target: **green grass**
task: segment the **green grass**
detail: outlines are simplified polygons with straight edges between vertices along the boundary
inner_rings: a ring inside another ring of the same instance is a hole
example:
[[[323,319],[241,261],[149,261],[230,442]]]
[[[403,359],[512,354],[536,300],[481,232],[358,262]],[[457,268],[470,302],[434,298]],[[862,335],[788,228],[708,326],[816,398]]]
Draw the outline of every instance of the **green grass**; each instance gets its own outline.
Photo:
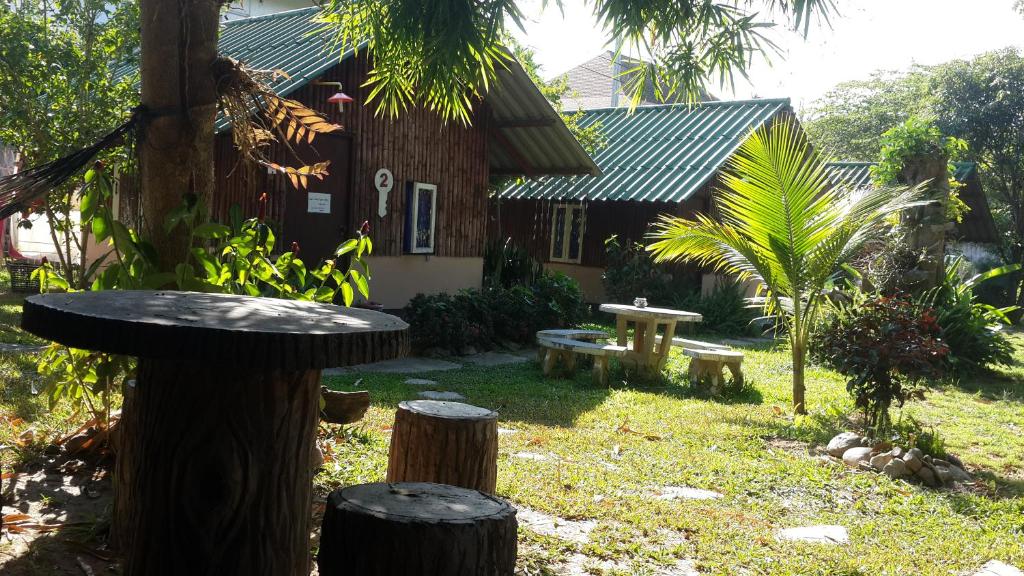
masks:
[[[621,383],[608,389],[595,388],[582,370],[574,380],[543,379],[535,363],[513,367],[473,368],[431,374],[441,389],[459,392],[471,403],[500,411],[500,426],[520,431],[500,438],[498,493],[515,503],[567,519],[591,519],[599,522],[588,544],[581,546],[520,530],[522,564],[537,574],[551,573],[551,565],[577,551],[596,559],[616,561],[624,573],[651,574],[677,557],[695,559],[701,574],[843,575],[864,574],[947,574],[976,569],[992,558],[1024,566],[1024,394],[1024,370],[1014,369],[934,391],[927,401],[908,407],[903,415],[940,430],[949,451],[959,455],[991,485],[975,493],[934,491],[872,474],[850,471],[807,453],[809,447],[826,442],[853,412],[840,377],[831,371],[811,367],[807,376],[812,416],[796,420],[789,414],[790,366],[785,349],[748,350],[744,367],[752,386],[728,401],[703,398],[683,383],[684,358],[673,357],[666,381],[641,387]],[[342,485],[383,480],[386,469],[388,434],[396,404],[422,390],[402,383],[407,376],[366,374],[328,379],[330,387],[348,390],[358,378],[374,399],[360,435],[333,443],[335,458],[316,479],[324,490]],[[778,542],[777,529],[811,524],[841,524],[851,531],[849,547]],[[726,497],[712,501],[659,501],[645,494],[652,486],[681,485],[718,491]],[[517,451],[550,454],[553,459],[536,461],[512,457]],[[675,531],[686,543],[665,548],[665,537]]]

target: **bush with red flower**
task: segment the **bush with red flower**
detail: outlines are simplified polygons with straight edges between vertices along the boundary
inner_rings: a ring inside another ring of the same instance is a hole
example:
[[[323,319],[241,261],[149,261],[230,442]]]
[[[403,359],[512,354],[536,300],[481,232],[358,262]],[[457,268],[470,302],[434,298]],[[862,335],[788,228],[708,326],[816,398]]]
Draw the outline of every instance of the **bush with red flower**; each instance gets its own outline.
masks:
[[[855,293],[851,301],[835,304],[835,312],[826,326],[818,332],[812,347],[815,358],[831,366],[848,378],[847,389],[864,415],[866,427],[873,437],[881,438],[891,432],[890,406],[902,407],[907,400],[923,398],[925,387],[920,385],[924,379],[942,377],[950,349],[940,338],[941,330],[934,309],[918,304],[904,295],[884,296]]]

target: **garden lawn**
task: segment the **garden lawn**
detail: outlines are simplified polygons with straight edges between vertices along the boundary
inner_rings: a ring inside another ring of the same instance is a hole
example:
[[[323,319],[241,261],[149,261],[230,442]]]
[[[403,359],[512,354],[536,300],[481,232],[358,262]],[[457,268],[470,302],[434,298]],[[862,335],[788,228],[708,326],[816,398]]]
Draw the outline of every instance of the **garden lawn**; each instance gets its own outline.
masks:
[[[816,454],[853,412],[841,378],[832,371],[811,368],[807,376],[811,416],[794,419],[789,408],[791,369],[786,349],[748,350],[744,366],[751,387],[728,401],[701,398],[683,382],[686,360],[675,354],[666,381],[644,387],[622,383],[609,389],[594,388],[584,370],[574,380],[544,379],[535,363],[414,375],[438,381],[436,389],[463,393],[467,402],[501,412],[499,427],[516,431],[500,435],[498,494],[519,506],[570,521],[597,522],[587,537],[572,541],[520,528],[520,563],[526,574],[567,574],[571,564],[598,574],[682,574],[676,561],[688,558],[700,574],[830,575],[923,574],[970,574],[992,558],[1024,568],[1024,368],[942,387],[902,413],[939,432],[949,451],[960,456],[970,470],[978,467],[984,486],[972,492],[935,491],[875,474],[849,470]],[[415,398],[423,387],[404,384],[409,375],[367,374],[327,378],[332,389],[367,388],[374,400],[363,425],[329,441],[328,461],[316,480],[321,489],[384,480],[390,428],[398,401]],[[833,523],[848,528],[851,543],[834,545],[785,542],[776,538],[779,529]],[[719,492],[723,498],[707,500],[666,500],[655,497],[663,486],[683,486]]]

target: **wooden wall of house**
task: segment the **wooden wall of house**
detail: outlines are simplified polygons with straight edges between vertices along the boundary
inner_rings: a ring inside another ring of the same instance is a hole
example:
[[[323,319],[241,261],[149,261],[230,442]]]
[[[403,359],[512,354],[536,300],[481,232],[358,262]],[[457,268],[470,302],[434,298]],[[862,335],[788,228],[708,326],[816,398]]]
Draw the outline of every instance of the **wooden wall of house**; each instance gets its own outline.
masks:
[[[690,217],[696,212],[705,212],[709,209],[707,192],[711,187],[707,186],[684,203],[603,201],[585,203],[585,229],[580,266],[605,267],[605,240],[612,235],[617,235],[622,242],[643,240],[651,225],[662,213]],[[533,257],[542,262],[549,262],[553,206],[563,203],[556,201],[526,200],[492,200],[488,234],[491,241],[511,237],[516,244],[528,248]]]
[[[343,83],[343,91],[355,99],[342,113],[326,100],[337,91],[337,87],[309,84],[287,96],[327,115],[328,119],[343,126],[344,134],[352,138],[351,196],[347,207],[349,236],[365,221],[370,221],[375,256],[397,256],[403,253],[407,182],[423,182],[437,185],[437,207],[435,231],[435,256],[481,257],[485,241],[489,171],[487,146],[490,112],[480,105],[470,128],[457,123],[445,123],[435,113],[419,108],[407,111],[394,120],[375,114],[375,103],[368,103],[368,89],[362,86],[366,76],[367,64],[365,57],[347,60],[325,72],[318,80]],[[218,193],[212,207],[215,217],[225,221],[231,204],[239,203],[247,216],[255,215],[258,196],[267,191],[269,199],[267,218],[278,222],[284,222],[285,195],[295,191],[284,176],[266,174],[264,170],[240,164],[227,133],[218,137],[216,152]],[[394,174],[395,184],[389,196],[387,217],[377,217],[378,193],[372,180],[378,168],[387,168]],[[277,145],[270,154],[278,163],[299,164],[283,146]],[[327,145],[329,138],[320,137],[312,145]]]

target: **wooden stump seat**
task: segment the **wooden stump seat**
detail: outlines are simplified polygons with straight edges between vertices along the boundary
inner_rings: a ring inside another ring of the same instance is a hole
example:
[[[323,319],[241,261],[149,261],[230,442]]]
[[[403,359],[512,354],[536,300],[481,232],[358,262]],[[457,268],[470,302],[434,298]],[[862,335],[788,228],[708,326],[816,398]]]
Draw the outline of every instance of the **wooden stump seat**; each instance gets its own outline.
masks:
[[[496,488],[498,441],[497,426],[498,412],[458,402],[424,400],[402,401],[397,410],[392,434],[386,480],[390,482],[430,482],[453,485],[493,494]]]
[[[513,576],[517,557],[517,525],[515,509],[507,502],[475,490],[430,483],[375,483],[347,487],[330,493],[324,516],[318,556],[319,574],[323,576],[397,576],[401,575],[448,576]]]
[[[542,354],[542,368],[545,376],[549,376],[555,373],[560,362],[565,373],[571,373],[575,370],[576,354],[594,356],[592,375],[596,384],[603,386],[608,384],[608,362],[610,357],[621,356],[627,352],[628,348],[622,346],[592,342],[586,342],[569,338],[542,338],[538,335],[538,341]]]
[[[709,382],[712,393],[719,393],[724,382],[723,367],[728,367],[736,385],[743,385],[743,376],[741,368],[743,357],[742,352],[732,350],[684,348],[682,353],[691,358],[688,375],[691,383],[697,384],[703,382]]]

